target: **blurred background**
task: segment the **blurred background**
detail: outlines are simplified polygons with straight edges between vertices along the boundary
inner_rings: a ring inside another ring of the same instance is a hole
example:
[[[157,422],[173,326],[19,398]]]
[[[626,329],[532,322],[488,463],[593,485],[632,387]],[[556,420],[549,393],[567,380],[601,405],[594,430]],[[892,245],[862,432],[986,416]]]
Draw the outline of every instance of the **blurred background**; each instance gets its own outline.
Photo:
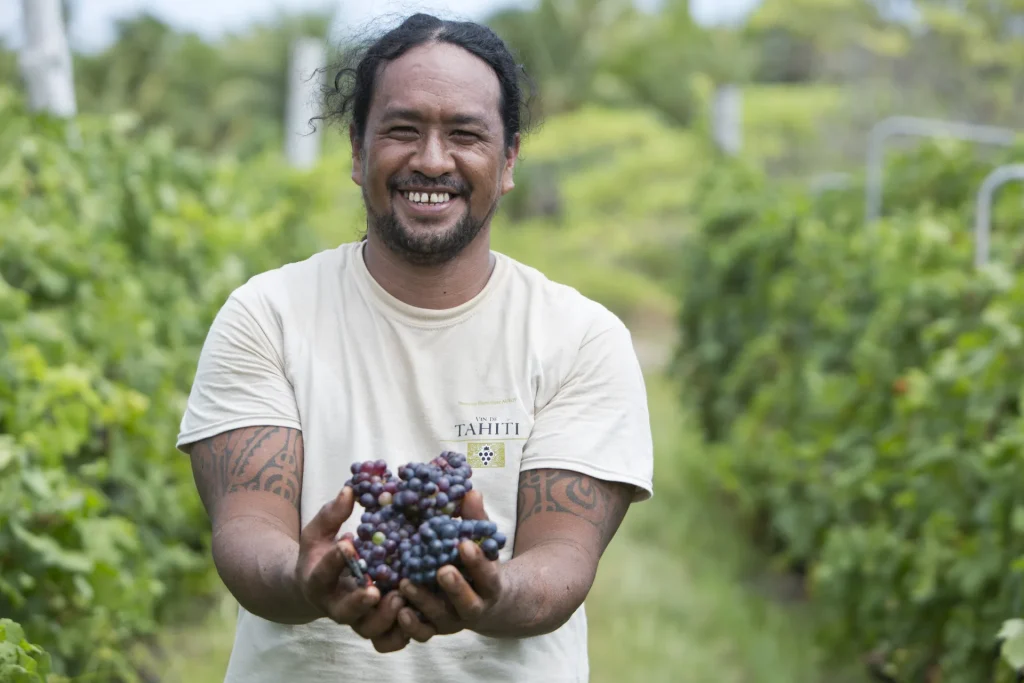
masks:
[[[388,2],[117,0],[5,0],[0,15],[0,619],[0,681],[220,682],[232,646],[235,605],[212,569],[205,518],[187,463],[172,447],[203,339],[226,295],[253,274],[360,237],[365,218],[342,129],[307,124],[316,111],[314,73],[356,37],[419,9],[486,22],[514,47],[539,86],[535,133],[525,140],[517,182],[495,221],[494,247],[605,304],[628,323],[646,373],[657,455],[655,498],[633,510],[605,556],[588,601],[593,682],[649,681],[680,683],[978,683],[1014,681],[1024,661],[1024,536],[1022,372],[1024,178],[1024,0],[587,0]]]

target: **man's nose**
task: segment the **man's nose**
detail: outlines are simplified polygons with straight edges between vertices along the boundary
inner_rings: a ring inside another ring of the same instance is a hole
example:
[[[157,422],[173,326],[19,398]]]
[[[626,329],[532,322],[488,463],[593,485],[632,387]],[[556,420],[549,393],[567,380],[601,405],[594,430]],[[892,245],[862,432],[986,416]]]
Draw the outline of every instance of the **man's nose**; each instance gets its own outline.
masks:
[[[435,178],[454,171],[454,161],[446,144],[442,133],[432,133],[424,137],[418,149],[411,162],[411,169],[431,178]]]

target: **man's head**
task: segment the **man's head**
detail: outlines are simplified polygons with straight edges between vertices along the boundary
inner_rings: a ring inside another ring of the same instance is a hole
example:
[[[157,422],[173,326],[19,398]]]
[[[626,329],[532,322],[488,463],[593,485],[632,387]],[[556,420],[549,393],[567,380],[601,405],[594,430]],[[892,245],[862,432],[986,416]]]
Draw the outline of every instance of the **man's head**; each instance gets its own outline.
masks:
[[[519,77],[524,73],[503,41],[488,28],[476,23],[445,21],[423,14],[416,14],[369,46],[354,66],[340,70],[328,101],[329,117],[350,119],[349,133],[353,152],[353,179],[361,188],[368,215],[368,229],[388,248],[409,262],[436,265],[452,259],[488,228],[500,198],[513,188],[513,174],[526,108]],[[346,76],[350,82],[347,90],[340,85]]]

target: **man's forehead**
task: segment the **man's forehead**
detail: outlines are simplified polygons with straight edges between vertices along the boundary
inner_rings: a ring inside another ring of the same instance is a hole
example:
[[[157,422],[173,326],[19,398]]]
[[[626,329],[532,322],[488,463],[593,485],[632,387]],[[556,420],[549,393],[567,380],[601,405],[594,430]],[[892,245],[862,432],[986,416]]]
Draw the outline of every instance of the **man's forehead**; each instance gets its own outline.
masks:
[[[374,102],[381,116],[402,112],[407,115],[415,111],[426,113],[425,106],[449,117],[472,117],[490,119],[497,115],[501,92],[500,85],[493,69],[483,60],[458,46],[442,43],[435,43],[416,47],[392,62],[384,65],[378,76]]]

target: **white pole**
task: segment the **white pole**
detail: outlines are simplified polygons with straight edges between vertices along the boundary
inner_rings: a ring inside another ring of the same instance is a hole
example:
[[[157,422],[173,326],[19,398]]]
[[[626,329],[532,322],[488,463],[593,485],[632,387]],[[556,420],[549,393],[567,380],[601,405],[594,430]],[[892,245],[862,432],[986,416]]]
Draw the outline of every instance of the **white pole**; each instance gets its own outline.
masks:
[[[326,48],[322,40],[311,38],[303,38],[296,41],[293,45],[289,71],[289,88],[285,126],[285,154],[291,166],[301,169],[309,169],[317,163],[319,156],[321,135],[319,126],[313,131],[310,126],[310,119],[319,112],[316,106],[320,82],[317,71],[326,65]]]
[[[729,155],[734,156],[740,153],[742,146],[742,96],[740,88],[735,85],[725,85],[716,90],[714,98],[712,117],[712,123],[715,142],[722,151]]]
[[[48,113],[63,118],[73,117],[77,113],[73,78],[72,59],[63,19],[61,0],[22,0],[22,6],[25,41],[20,61],[23,78],[28,92],[28,102],[30,110]]]

